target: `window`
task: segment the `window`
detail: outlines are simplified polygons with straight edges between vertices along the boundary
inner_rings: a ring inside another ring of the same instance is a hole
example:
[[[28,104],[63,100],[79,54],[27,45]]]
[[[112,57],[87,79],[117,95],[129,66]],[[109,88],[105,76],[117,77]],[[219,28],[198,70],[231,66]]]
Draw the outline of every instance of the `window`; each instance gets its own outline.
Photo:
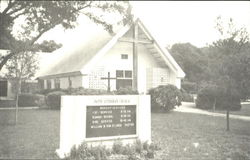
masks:
[[[61,79],[57,78],[54,80],[55,86],[56,89],[60,89],[60,80]]]
[[[123,72],[123,70],[117,70],[116,73],[116,77],[119,78],[123,78],[124,77]]]
[[[121,54],[121,59],[128,59],[128,54]]]
[[[132,78],[132,71],[130,71],[126,70],[125,73],[125,78]]]
[[[0,97],[7,97],[8,83],[6,79],[6,81],[4,80],[5,81],[0,81]]]
[[[132,71],[126,70],[117,70],[116,73],[117,80],[116,81],[116,89],[130,87],[132,87]]]
[[[47,89],[51,89],[51,80],[47,80]]]
[[[45,89],[44,84],[44,80],[40,79],[38,79],[39,88],[41,89]]]

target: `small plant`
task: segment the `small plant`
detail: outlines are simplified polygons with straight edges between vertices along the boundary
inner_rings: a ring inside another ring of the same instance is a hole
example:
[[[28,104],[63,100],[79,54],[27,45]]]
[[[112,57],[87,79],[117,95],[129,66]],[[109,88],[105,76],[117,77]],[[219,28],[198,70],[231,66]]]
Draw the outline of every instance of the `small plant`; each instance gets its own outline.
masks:
[[[133,144],[128,144],[124,146],[121,140],[118,140],[113,143],[112,150],[108,149],[104,146],[88,147],[86,143],[82,143],[77,149],[75,145],[71,150],[70,155],[65,158],[65,160],[107,160],[112,155],[117,155],[112,158],[117,157],[114,159],[124,159],[124,155],[128,160],[133,160],[150,159],[154,158],[155,154],[155,150],[160,148],[157,145],[153,144],[148,144],[148,142],[146,142],[142,143],[138,138]]]
[[[141,154],[143,149],[143,146],[140,140],[138,139],[136,140],[134,146],[135,144],[135,149],[137,153]]]
[[[122,154],[123,150],[123,145],[121,141],[122,140],[118,140],[114,142],[113,145],[112,150],[113,148],[113,153],[118,154]]]
[[[119,88],[116,92],[115,90],[114,93],[116,95],[138,95],[139,94],[138,91],[134,90],[130,87],[122,88],[123,87]]]

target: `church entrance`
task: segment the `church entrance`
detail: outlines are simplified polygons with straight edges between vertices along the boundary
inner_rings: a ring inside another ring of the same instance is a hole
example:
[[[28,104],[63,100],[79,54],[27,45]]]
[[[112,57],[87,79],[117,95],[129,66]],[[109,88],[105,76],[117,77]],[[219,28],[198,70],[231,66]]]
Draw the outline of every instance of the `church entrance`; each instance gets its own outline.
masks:
[[[0,97],[7,97],[7,96],[8,82],[6,81],[1,80],[0,83]]]
[[[116,73],[116,89],[119,90],[117,89],[122,88],[131,87],[132,89],[132,71],[130,70],[117,70]]]

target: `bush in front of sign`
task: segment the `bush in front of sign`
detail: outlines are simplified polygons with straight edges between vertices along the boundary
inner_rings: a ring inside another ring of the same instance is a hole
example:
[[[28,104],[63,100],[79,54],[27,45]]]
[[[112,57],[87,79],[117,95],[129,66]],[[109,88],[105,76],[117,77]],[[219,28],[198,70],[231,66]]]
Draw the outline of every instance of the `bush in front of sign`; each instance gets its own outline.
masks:
[[[139,94],[138,91],[134,90],[130,87],[124,87],[126,88],[120,87],[118,90],[114,91],[114,94],[117,95],[138,95]]]
[[[180,90],[175,86],[173,85],[167,84],[169,85],[161,85],[155,88],[153,88],[149,90],[149,94],[151,95],[151,110],[154,112],[159,112],[157,111],[163,112],[161,111],[167,112],[175,108],[175,106],[180,106],[181,104],[181,100],[182,98]]]
[[[18,105],[21,107],[26,107],[43,106],[46,104],[45,101],[45,97],[46,96],[37,94],[25,93],[21,93],[19,96]]]
[[[61,96],[66,94],[65,92],[61,91],[53,91],[55,92],[51,92],[47,95],[46,100],[47,104],[50,108],[51,109],[60,109],[61,105]]]

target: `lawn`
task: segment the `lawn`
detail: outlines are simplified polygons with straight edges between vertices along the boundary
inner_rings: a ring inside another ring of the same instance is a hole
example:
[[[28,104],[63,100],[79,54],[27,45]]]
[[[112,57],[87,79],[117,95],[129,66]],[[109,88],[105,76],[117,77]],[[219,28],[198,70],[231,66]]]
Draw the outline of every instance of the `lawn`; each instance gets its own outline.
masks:
[[[230,111],[230,114],[236,115],[249,116],[250,116],[250,102],[245,102],[240,105],[242,106],[241,110],[237,111]],[[226,113],[226,111],[224,111],[216,110],[215,112],[217,113]],[[210,112],[214,112],[214,111],[213,110],[209,110]]]
[[[238,120],[230,120],[231,124],[231,132],[225,132],[225,119],[220,117],[214,117],[188,113],[172,112],[168,114],[152,114],[152,139],[155,143],[159,143],[161,150],[157,152],[156,159],[224,159],[229,158],[234,159],[241,158],[250,159],[250,131],[249,124],[250,122]],[[16,126],[13,125],[14,119],[14,110],[0,110],[0,158],[27,159],[27,158],[40,159],[56,158],[55,151],[59,146],[59,111],[45,110],[21,110],[19,116],[19,124]],[[193,143],[198,144],[196,149]]]

